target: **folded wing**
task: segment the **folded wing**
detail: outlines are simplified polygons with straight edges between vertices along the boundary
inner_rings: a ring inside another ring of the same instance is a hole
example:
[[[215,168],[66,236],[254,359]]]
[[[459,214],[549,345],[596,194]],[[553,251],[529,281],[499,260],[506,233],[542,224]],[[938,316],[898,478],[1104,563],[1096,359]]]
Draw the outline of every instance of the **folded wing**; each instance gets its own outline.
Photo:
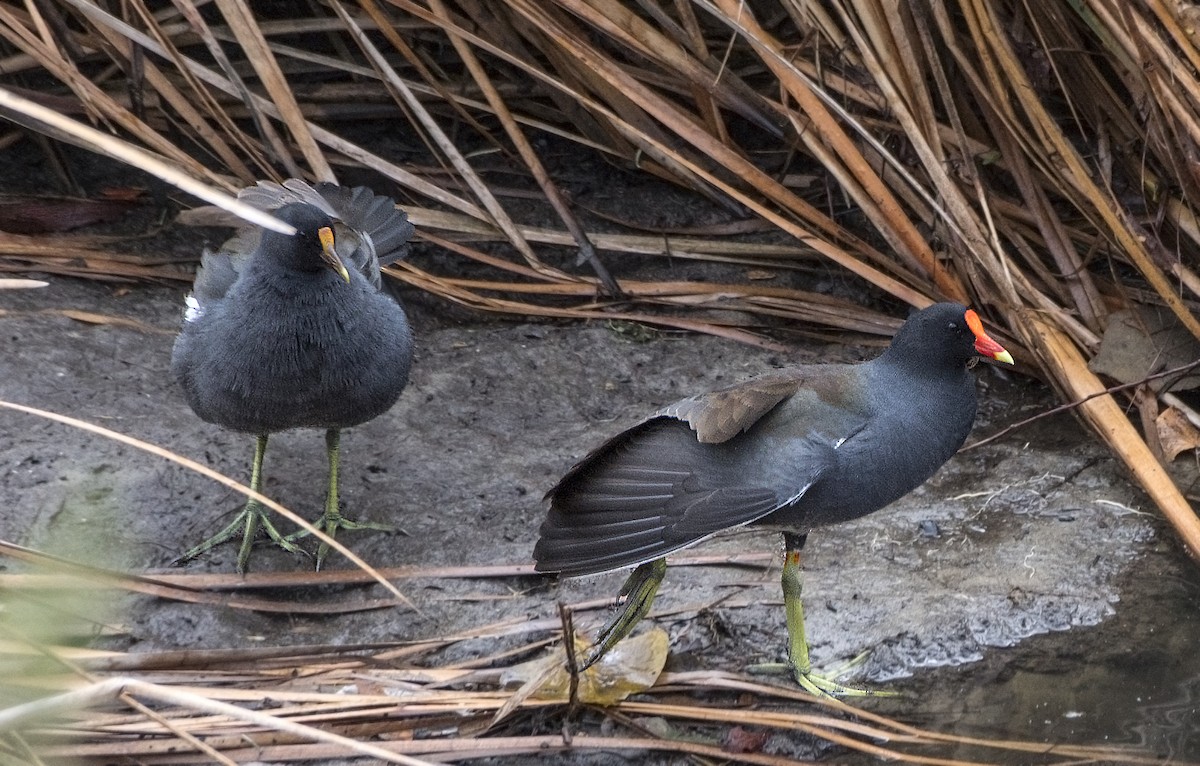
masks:
[[[800,439],[792,454],[785,456],[787,470],[764,470],[762,449],[769,449],[771,440],[745,438],[754,429],[772,430],[771,413],[794,396],[805,378],[781,373],[678,402],[599,447],[573,468],[547,495],[551,506],[534,553],[538,570],[574,576],[599,572],[656,559],[704,539],[719,531],[749,524],[798,499],[836,460],[831,445]]]

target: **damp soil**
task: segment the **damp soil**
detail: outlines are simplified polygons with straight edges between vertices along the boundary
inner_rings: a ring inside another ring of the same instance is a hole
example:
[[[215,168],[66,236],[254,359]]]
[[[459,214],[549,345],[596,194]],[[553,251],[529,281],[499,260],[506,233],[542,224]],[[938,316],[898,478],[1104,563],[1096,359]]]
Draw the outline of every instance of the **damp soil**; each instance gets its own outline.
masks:
[[[1067,413],[1057,413],[959,454],[923,487],[882,512],[810,535],[804,558],[806,611],[815,664],[829,667],[866,653],[854,679],[907,693],[900,699],[871,701],[880,711],[943,731],[1056,742],[1137,744],[1162,757],[1200,759],[1200,579],[1147,499],[1116,459]],[[869,359],[880,348],[817,342],[786,334],[787,352],[773,352],[707,336],[634,331],[622,324],[500,321],[464,311],[412,290],[399,289],[419,344],[410,385],[394,409],[343,436],[342,492],[348,516],[395,525],[396,533],[349,533],[343,541],[375,567],[528,564],[543,513],[542,494],[591,447],[669,401],[796,362]],[[254,440],[202,422],[189,410],[169,373],[170,352],[186,288],[53,279],[43,290],[0,292],[0,399],[77,417],[160,446],[245,481]],[[222,527],[240,507],[239,495],[200,475],[123,444],[39,417],[0,410],[0,539],[104,566],[135,571],[164,571],[176,555]],[[417,606],[339,615],[281,615],[127,595],[93,607],[107,628],[92,644],[133,652],[280,644],[368,643],[445,636],[504,620],[555,618],[558,605],[614,596],[623,573],[572,580],[534,576],[405,581],[403,591]],[[784,633],[777,563],[758,566],[682,566],[669,571],[652,617],[671,637],[670,670],[733,669],[784,658]],[[324,494],[325,444],[319,432],[299,431],[274,436],[266,459],[267,493],[303,516],[318,516]],[[1055,406],[1051,393],[1036,380],[985,365],[979,368],[980,411],[971,443]],[[744,531],[718,536],[690,552],[728,556],[779,552],[779,539],[768,532]],[[294,571],[312,564],[270,547],[259,547],[250,562],[255,571]],[[776,736],[767,745],[772,753],[846,758],[801,739]],[[232,572],[236,550],[227,545],[185,566],[187,572]],[[198,251],[202,234],[168,228],[159,241],[169,250]],[[314,599],[381,597],[374,585],[301,593]],[[490,655],[496,647],[478,640],[452,646],[446,660]],[[132,320],[137,325],[80,323],[64,309]],[[651,762],[630,754],[580,756],[580,763]],[[583,629],[598,626],[605,612],[591,609],[576,616]]]

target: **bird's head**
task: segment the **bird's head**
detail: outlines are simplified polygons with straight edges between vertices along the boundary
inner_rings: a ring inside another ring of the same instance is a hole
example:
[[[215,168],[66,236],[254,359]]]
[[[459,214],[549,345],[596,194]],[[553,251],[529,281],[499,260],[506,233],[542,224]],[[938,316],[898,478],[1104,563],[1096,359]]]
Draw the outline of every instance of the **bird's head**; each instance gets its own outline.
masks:
[[[287,235],[268,230],[263,233],[261,248],[268,255],[297,270],[313,272],[325,268],[331,269],[346,282],[350,283],[350,275],[343,261],[336,252],[332,220],[326,214],[315,207],[304,203],[292,203],[279,208],[272,214],[297,229],[295,234]]]

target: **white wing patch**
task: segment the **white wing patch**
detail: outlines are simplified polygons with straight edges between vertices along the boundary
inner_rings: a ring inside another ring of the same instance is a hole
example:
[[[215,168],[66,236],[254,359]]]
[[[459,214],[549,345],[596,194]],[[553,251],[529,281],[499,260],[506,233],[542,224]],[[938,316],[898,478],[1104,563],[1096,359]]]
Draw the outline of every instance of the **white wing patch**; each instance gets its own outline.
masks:
[[[186,306],[184,316],[185,322],[193,322],[198,321],[203,315],[205,311],[193,294],[188,294],[185,299]]]
[[[783,502],[776,506],[775,510],[789,506],[799,501],[802,497],[813,485],[816,481],[812,481],[800,488],[795,494],[788,498]]]

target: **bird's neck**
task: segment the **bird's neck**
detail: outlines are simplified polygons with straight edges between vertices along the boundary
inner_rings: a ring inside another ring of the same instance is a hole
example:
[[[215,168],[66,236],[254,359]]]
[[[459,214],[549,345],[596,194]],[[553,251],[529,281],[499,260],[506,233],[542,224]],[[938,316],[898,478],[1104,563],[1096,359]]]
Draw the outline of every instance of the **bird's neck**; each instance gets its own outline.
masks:
[[[255,272],[253,280],[246,280],[256,284],[262,289],[278,295],[293,296],[309,294],[319,294],[335,290],[339,283],[344,289],[345,283],[341,277],[328,268],[322,267],[311,269],[286,265],[282,267],[277,263],[267,267],[263,264],[256,263],[251,266]]]
[[[872,405],[880,419],[891,421],[898,431],[907,434],[913,444],[934,438],[942,432],[958,446],[969,430],[974,418],[976,406],[975,380],[964,365],[913,365],[907,359],[899,363],[879,357],[872,365],[873,385],[869,386],[877,400]]]
[[[882,370],[888,370],[893,374],[912,379],[943,380],[958,380],[968,373],[966,362],[947,358],[930,358],[927,349],[903,348],[893,344],[881,355],[871,362]]]

